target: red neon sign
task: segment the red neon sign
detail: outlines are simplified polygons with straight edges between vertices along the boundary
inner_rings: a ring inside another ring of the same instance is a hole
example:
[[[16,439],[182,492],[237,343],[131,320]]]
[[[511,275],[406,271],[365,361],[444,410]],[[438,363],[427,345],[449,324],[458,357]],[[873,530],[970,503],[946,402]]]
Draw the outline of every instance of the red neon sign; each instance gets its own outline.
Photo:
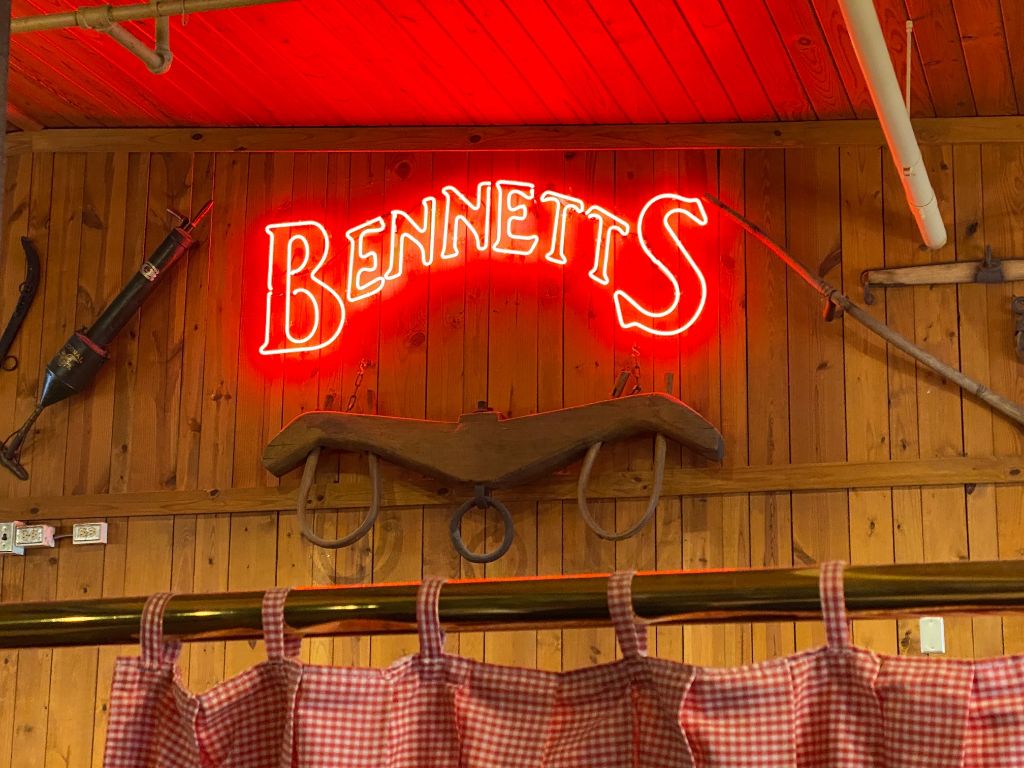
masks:
[[[325,348],[339,340],[349,309],[374,295],[405,273],[407,258],[429,268],[437,259],[447,261],[459,258],[467,247],[528,259],[564,266],[570,261],[566,248],[567,231],[580,222],[589,222],[594,233],[593,262],[587,276],[597,284],[611,286],[616,246],[634,241],[670,297],[667,304],[651,306],[623,288],[613,289],[612,298],[619,326],[659,336],[684,334],[698,319],[706,304],[708,288],[702,271],[685,246],[676,226],[680,215],[701,228],[709,223],[701,200],[672,193],[656,194],[641,207],[634,229],[628,220],[597,205],[549,189],[538,194],[533,183],[505,179],[478,183],[474,193],[466,193],[451,185],[443,187],[440,196],[423,197],[418,210],[395,210],[356,225],[345,232],[348,250],[344,297],[319,275],[331,256],[331,241],[325,226],[313,220],[273,223],[264,228],[269,238],[265,332],[260,355],[296,354]],[[686,279],[690,286],[684,293],[677,273],[665,263],[674,261],[693,275]],[[530,211],[541,206],[549,226],[542,233]],[[678,253],[664,252],[667,244]]]

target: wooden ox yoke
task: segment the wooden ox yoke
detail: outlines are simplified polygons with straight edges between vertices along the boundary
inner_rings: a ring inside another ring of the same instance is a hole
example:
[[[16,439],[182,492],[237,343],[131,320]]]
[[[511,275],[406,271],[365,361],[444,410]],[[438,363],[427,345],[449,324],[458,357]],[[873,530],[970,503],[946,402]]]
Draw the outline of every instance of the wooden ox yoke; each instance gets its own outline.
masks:
[[[457,422],[451,422],[321,411],[307,412],[295,418],[267,446],[262,457],[265,468],[278,477],[306,463],[298,494],[299,521],[304,537],[323,547],[349,546],[370,530],[379,511],[380,493],[378,458],[445,482],[472,484],[477,494],[465,502],[453,516],[450,527],[453,544],[462,556],[474,562],[491,562],[506,552],[514,534],[509,510],[488,491],[526,483],[562,468],[585,455],[578,488],[579,509],[590,527],[604,539],[619,540],[634,535],[649,521],[657,507],[664,471],[667,437],[706,458],[720,462],[724,449],[723,438],[716,428],[687,405],[668,394],[640,394],[511,419],[489,409],[463,414]],[[623,533],[605,532],[590,515],[586,502],[586,488],[592,466],[602,443],[646,434],[655,434],[655,477],[648,509],[639,522]],[[361,525],[344,539],[324,540],[309,529],[304,518],[306,500],[321,449],[369,453],[373,492],[369,513]],[[461,518],[473,507],[496,509],[504,519],[505,533],[502,543],[491,553],[475,554],[465,549],[460,532]]]

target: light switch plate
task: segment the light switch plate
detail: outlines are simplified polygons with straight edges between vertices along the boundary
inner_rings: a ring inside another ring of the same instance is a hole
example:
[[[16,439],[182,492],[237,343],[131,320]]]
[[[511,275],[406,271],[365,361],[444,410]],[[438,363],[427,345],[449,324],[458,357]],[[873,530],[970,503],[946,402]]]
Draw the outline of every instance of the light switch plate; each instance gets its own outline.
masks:
[[[920,636],[920,649],[922,654],[945,654],[944,622],[941,617],[924,617],[919,620]]]

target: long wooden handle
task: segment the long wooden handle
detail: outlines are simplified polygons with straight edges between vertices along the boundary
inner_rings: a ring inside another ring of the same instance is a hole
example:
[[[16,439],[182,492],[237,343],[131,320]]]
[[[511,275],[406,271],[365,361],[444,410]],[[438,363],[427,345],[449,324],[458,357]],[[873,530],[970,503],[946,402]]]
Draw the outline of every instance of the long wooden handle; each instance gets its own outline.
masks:
[[[868,286],[903,286],[926,285],[967,284],[978,282],[977,277],[980,268],[986,264],[982,260],[968,262],[954,262],[868,270],[863,273],[862,282]],[[1009,282],[1024,279],[1024,259],[1005,259],[998,262],[1004,281]]]
[[[842,308],[847,314],[872,331],[925,366],[983,401],[1018,424],[1024,426],[1024,407],[992,391],[984,385],[925,351],[868,313],[844,294],[825,280],[814,275],[786,251],[758,226],[723,202],[712,196],[705,194],[704,199],[719,208],[782,260],[808,284],[829,301]]]

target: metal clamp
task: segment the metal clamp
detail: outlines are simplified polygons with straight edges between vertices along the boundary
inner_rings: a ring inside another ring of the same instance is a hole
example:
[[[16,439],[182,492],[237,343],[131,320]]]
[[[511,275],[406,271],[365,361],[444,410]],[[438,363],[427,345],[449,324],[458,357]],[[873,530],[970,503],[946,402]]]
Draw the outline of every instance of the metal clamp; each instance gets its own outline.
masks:
[[[1005,278],[1001,261],[993,257],[992,249],[990,245],[986,245],[984,259],[978,267],[975,276],[975,283],[997,284],[1005,282]]]
[[[876,299],[872,291],[872,285],[870,282],[870,274],[871,270],[864,270],[861,274],[860,278],[863,291],[863,300],[866,305],[874,305]]]
[[[477,485],[474,491],[474,497],[467,500],[458,508],[451,519],[449,528],[451,541],[456,551],[464,558],[473,563],[484,564],[492,562],[503,556],[509,550],[514,538],[514,526],[511,514],[507,507],[500,501],[489,495],[485,486]],[[503,527],[503,538],[499,546],[489,552],[479,553],[474,553],[468,550],[463,541],[461,533],[461,524],[462,520],[469,510],[474,507],[483,510],[494,508],[501,516]]]

